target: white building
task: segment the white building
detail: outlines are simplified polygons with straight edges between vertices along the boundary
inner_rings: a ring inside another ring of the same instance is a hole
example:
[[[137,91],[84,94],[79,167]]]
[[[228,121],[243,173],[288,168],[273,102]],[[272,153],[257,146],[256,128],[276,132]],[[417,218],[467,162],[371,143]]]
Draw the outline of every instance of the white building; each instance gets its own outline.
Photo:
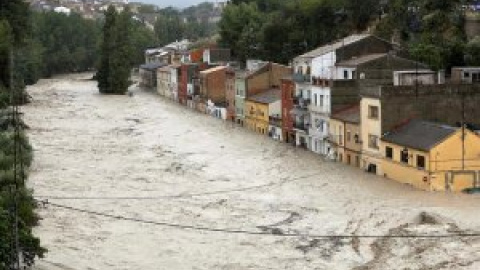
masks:
[[[351,80],[356,78],[356,74],[354,68],[337,68],[336,63],[340,61],[362,55],[376,53],[385,53],[392,49],[392,44],[371,35],[360,34],[347,37],[337,42],[323,46],[294,58],[293,63],[296,96],[295,101],[295,107],[292,111],[294,122],[294,128],[296,135],[296,140],[297,146],[302,146],[316,153],[329,156],[331,148],[328,140],[329,128],[328,124],[332,108],[332,103],[331,94],[333,83],[337,80]]]

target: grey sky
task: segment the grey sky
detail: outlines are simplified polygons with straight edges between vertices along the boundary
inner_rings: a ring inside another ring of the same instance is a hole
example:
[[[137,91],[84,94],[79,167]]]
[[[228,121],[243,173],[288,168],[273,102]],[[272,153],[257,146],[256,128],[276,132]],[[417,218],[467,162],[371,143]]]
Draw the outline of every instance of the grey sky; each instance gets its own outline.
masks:
[[[158,6],[163,8],[164,7],[170,6],[182,8],[198,4],[207,1],[205,0],[134,0],[130,2],[141,2],[150,4],[154,4]],[[215,0],[211,0],[208,2],[215,2]]]

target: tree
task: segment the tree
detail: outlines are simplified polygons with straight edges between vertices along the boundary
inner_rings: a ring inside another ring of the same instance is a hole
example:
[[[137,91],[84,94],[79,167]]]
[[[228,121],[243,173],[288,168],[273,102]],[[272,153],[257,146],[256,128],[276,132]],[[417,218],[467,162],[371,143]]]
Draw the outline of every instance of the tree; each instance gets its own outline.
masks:
[[[477,37],[473,39],[469,42],[467,43],[465,53],[465,59],[467,63],[467,64],[471,65],[476,66],[480,65],[480,37],[477,36]]]
[[[98,82],[98,86],[100,93],[112,93],[112,91],[109,78],[111,77],[110,72],[111,53],[115,46],[114,41],[114,28],[117,15],[115,8],[113,6],[109,6],[109,7],[105,13],[105,22],[103,28],[103,38],[101,42],[100,49],[100,58],[99,65],[97,70],[96,78]]]
[[[110,6],[105,13],[105,23],[103,29],[103,37],[100,52],[100,60],[96,77],[97,78],[99,91],[106,94],[123,94],[127,92],[130,82],[129,80],[130,70],[132,66],[132,54],[131,31],[131,15],[128,9],[124,10],[121,14],[117,14],[113,6]]]
[[[118,16],[113,29],[113,33],[114,47],[111,54],[110,61],[110,74],[109,81],[112,92],[116,94],[125,94],[130,86],[130,72],[132,65],[132,47],[130,38],[131,34],[131,15],[127,8]]]

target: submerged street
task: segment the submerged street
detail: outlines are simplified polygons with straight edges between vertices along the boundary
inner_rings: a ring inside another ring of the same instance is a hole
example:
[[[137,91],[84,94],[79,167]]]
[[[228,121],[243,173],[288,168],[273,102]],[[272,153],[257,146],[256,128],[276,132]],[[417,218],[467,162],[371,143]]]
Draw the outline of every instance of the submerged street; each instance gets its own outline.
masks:
[[[100,95],[90,74],[64,76],[43,80],[28,89],[33,101],[22,109],[34,152],[34,161],[28,182],[38,200],[49,200],[37,210],[42,219],[35,232],[49,252],[46,257],[38,262],[38,269],[90,270],[131,269],[223,269],[227,270],[268,269],[480,269],[480,237],[426,238],[326,238],[322,236],[347,235],[369,236],[394,235],[442,235],[461,232],[468,233],[480,231],[478,212],[480,196],[423,192],[342,164],[323,160],[320,156],[250,132],[245,129],[193,111],[144,90],[133,89],[133,97]]]

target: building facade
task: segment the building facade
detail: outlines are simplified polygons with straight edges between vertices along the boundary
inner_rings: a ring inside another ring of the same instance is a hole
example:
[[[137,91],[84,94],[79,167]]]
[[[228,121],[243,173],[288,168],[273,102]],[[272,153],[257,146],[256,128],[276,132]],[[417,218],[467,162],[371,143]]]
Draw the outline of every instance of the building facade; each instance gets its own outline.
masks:
[[[329,128],[330,132],[329,138],[331,145],[334,157],[337,161],[345,163],[345,164],[361,168],[362,146],[361,138],[360,107],[358,104],[351,107],[335,113],[331,115]]]
[[[166,97],[170,97],[171,73],[170,68],[167,66],[160,68],[157,71],[157,91],[159,95]]]
[[[296,90],[295,107],[292,111],[295,119],[295,124],[296,142],[298,146],[304,147],[316,153],[327,156],[331,156],[331,149],[328,138],[329,131],[328,128],[329,118],[334,106],[333,92],[332,88],[336,81],[340,83],[345,80],[353,80],[357,77],[353,68],[337,68],[337,63],[364,55],[386,53],[393,49],[393,45],[383,40],[371,35],[352,35],[332,44],[320,47],[295,58],[293,62],[293,75]],[[354,92],[355,87],[351,87],[353,100],[341,99],[345,106],[358,102],[358,93]]]
[[[382,139],[381,147],[384,158],[382,162],[382,170],[385,177],[425,190],[436,191],[461,191],[466,188],[479,187],[480,185],[480,137],[475,133],[469,130],[426,121],[412,120],[397,129],[385,135]]]
[[[245,126],[249,129],[258,133],[266,135],[270,135],[273,139],[281,140],[281,124],[277,121],[281,119],[281,90],[277,88],[274,88],[255,95],[248,98],[245,103]]]

